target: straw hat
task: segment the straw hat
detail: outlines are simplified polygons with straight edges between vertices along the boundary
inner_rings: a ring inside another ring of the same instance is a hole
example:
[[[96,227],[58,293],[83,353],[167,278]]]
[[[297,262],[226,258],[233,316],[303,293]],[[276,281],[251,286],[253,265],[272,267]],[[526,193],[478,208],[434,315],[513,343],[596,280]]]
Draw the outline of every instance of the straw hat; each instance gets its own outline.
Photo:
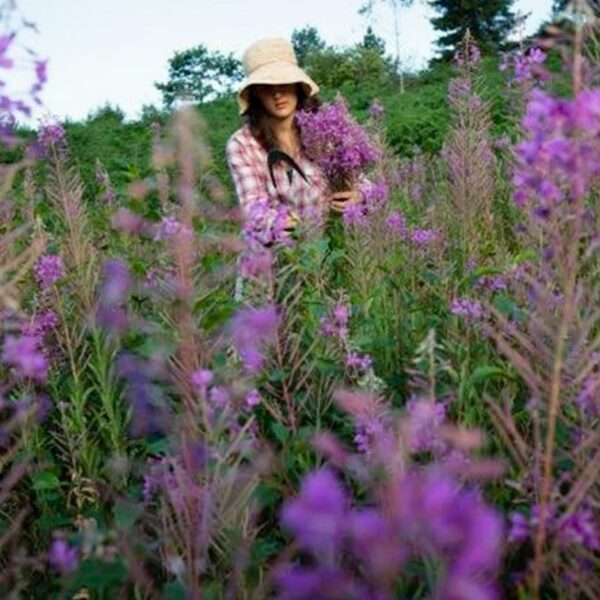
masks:
[[[244,114],[249,106],[249,86],[256,84],[281,84],[300,83],[309,97],[315,95],[319,90],[317,85],[298,65],[292,44],[284,38],[265,38],[254,43],[244,53],[243,62],[246,78],[242,81],[237,98],[240,109],[240,114]]]

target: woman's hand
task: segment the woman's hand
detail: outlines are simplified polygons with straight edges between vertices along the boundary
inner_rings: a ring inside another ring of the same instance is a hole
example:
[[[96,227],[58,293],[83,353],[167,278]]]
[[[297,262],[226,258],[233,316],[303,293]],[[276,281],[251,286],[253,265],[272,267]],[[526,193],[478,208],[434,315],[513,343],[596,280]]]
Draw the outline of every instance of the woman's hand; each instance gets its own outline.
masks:
[[[360,203],[362,200],[362,195],[360,191],[356,190],[349,190],[333,193],[329,198],[329,204],[333,212],[340,213],[344,213],[348,206]]]
[[[299,217],[295,211],[290,211],[286,219],[284,226],[284,232],[289,235],[294,231],[296,227],[299,222]]]

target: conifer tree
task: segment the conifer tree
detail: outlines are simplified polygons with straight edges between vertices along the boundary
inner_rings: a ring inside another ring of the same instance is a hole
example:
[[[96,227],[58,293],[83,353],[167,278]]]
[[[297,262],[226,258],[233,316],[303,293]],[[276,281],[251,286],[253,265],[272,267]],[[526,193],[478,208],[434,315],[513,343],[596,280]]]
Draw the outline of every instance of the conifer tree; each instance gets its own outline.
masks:
[[[437,43],[444,58],[451,57],[463,38],[468,28],[478,45],[484,52],[496,50],[503,46],[510,31],[515,23],[515,16],[512,10],[513,0],[430,0],[429,4],[435,9],[438,15],[431,20],[434,28],[442,33]]]

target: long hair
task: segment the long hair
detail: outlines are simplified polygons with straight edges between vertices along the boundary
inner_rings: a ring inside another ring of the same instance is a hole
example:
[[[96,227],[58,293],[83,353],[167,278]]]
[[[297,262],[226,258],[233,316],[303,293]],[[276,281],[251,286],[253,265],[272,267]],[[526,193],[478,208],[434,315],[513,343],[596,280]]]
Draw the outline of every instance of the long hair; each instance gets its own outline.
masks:
[[[244,116],[244,121],[248,124],[253,135],[262,146],[268,151],[279,146],[278,142],[271,127],[268,115],[257,95],[254,93],[253,86],[249,87],[249,107]],[[296,90],[298,101],[296,110],[315,111],[321,106],[321,99],[317,96],[309,97],[300,83],[296,85]],[[298,127],[298,132],[301,142],[301,133]]]

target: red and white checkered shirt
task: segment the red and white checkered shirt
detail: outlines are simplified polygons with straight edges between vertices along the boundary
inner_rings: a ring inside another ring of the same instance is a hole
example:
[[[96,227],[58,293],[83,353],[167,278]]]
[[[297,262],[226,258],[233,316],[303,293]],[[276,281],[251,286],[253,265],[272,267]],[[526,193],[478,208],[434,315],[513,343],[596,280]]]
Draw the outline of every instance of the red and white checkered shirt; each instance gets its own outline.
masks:
[[[226,156],[241,206],[245,214],[248,214],[254,202],[267,202],[275,210],[283,204],[298,215],[301,220],[304,216],[320,214],[322,217],[328,210],[327,197],[329,193],[328,183],[321,170],[302,153],[295,160],[306,175],[307,181],[302,178],[300,174],[294,171],[290,181],[287,171],[287,166],[280,161],[275,164],[273,171],[277,187],[273,185],[269,171],[267,160],[267,151],[253,135],[248,125],[244,125],[231,136],[226,145]]]

